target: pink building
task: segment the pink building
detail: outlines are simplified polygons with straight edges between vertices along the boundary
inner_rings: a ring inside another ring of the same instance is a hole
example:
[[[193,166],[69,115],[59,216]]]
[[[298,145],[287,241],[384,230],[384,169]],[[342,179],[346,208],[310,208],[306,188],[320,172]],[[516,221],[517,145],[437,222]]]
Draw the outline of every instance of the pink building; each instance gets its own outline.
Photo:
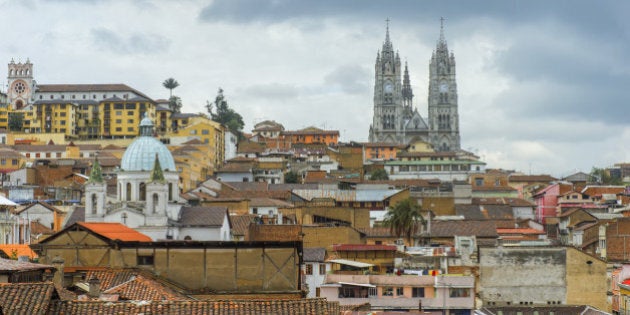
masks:
[[[536,192],[533,196],[536,207],[536,221],[545,224],[548,217],[556,217],[558,214],[558,197],[567,193],[568,192],[573,190],[573,185],[566,183],[554,183]]]

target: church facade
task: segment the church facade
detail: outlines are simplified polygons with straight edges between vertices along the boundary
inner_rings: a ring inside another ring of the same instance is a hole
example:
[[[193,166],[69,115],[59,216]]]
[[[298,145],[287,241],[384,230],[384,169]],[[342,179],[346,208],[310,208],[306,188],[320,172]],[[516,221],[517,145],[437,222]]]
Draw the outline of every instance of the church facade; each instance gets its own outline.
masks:
[[[417,141],[423,141],[431,144],[436,151],[458,151],[461,147],[460,141],[455,59],[453,53],[449,52],[442,25],[438,42],[430,61],[429,71],[428,118],[424,119],[413,105],[413,93],[410,80],[408,67],[406,63],[403,70],[398,52],[394,50],[389,33],[389,26],[387,26],[385,41],[381,51],[377,52],[375,67],[375,74],[373,120],[369,133],[369,142],[377,143],[407,144]]]

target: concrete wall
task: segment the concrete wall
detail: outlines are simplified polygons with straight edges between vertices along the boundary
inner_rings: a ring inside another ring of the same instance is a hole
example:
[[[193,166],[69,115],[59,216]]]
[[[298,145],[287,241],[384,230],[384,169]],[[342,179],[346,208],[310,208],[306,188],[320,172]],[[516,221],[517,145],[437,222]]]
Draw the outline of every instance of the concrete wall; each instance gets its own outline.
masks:
[[[601,310],[610,310],[607,301],[607,290],[608,292],[606,262],[571,247],[567,247],[566,273],[567,297],[567,304],[580,305],[590,305]]]
[[[561,247],[554,248],[518,247],[500,247],[496,248],[484,247],[479,249],[480,261],[480,297],[486,307],[490,301],[498,305],[507,305],[505,304],[517,305],[521,302],[546,305],[550,302],[563,304],[567,303],[567,284],[565,277],[567,272],[566,259],[566,249]]]
[[[339,227],[328,227],[304,226],[302,230],[304,235],[303,239],[304,247],[324,247],[328,250],[332,250],[332,245],[337,244],[364,244],[365,240],[361,238],[361,234],[356,230],[350,227],[345,226]]]

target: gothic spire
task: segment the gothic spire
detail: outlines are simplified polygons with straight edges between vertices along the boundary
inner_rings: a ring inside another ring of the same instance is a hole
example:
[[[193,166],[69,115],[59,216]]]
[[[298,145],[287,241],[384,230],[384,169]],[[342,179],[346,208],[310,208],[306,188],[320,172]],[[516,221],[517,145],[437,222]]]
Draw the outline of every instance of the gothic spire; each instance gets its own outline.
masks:
[[[89,176],[88,183],[103,183],[104,179],[103,181],[102,170],[100,165],[98,162],[97,158],[95,157],[92,167],[92,169]]]
[[[154,164],[149,180],[149,182],[151,182],[164,183],[165,181],[164,175],[159,160],[157,152],[156,154]]]
[[[387,18],[386,21],[386,36],[382,51],[384,55],[388,52],[394,53],[393,52],[393,46],[390,39],[389,30],[389,18]]]
[[[404,99],[408,99],[410,104],[413,97],[413,94],[410,82],[408,67],[407,61],[405,61],[405,67],[403,79],[402,95]]]
[[[439,39],[437,45],[437,51],[446,52],[448,52],[448,49],[446,40],[444,34],[444,20],[445,20],[442,16],[440,19],[440,32]]]

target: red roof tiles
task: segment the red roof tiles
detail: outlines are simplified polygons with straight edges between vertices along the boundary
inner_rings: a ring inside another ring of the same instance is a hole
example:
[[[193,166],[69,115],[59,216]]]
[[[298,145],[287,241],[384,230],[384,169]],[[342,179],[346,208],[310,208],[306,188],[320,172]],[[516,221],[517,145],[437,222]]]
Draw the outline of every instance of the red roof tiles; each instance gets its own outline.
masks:
[[[354,244],[340,244],[338,245],[333,245],[333,250],[336,251],[396,251],[398,247],[391,245],[376,245]]]
[[[95,233],[110,239],[112,240],[129,241],[150,242],[153,240],[148,236],[119,223],[99,223],[77,222],[81,226],[82,226]]]

